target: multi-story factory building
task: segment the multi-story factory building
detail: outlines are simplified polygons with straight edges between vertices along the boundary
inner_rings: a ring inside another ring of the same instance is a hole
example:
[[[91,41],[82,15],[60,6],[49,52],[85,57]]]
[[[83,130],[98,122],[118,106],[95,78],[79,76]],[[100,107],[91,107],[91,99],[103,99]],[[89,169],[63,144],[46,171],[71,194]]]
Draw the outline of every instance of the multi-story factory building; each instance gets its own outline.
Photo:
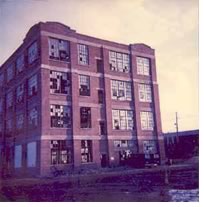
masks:
[[[43,175],[49,174],[52,166],[69,170],[84,168],[116,166],[121,164],[123,160],[132,154],[144,152],[146,161],[152,157],[164,159],[164,145],[162,135],[158,88],[156,73],[155,54],[154,49],[144,44],[134,44],[126,45],[96,38],[81,34],[60,23],[52,22],[40,22],[32,27],[28,32],[22,44],[8,59],[0,68],[0,160],[2,173],[16,176]]]

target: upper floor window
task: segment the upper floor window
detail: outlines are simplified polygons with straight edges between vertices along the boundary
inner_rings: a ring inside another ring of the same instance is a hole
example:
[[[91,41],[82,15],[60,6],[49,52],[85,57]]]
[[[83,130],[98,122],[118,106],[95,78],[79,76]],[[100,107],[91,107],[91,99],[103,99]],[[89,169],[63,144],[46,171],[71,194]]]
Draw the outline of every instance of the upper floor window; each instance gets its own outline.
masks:
[[[120,148],[135,147],[136,147],[136,142],[132,140],[115,140],[114,143],[114,147]]]
[[[52,165],[59,164],[68,164],[72,162],[72,152],[70,148],[68,146],[66,140],[51,140],[51,163]]]
[[[79,94],[82,96],[90,96],[90,77],[88,76],[83,75],[79,75]]]
[[[16,65],[16,70],[17,74],[18,74],[23,71],[25,65],[24,58],[24,54],[22,54],[17,58]]]
[[[152,95],[151,86],[146,84],[138,84],[139,92],[139,101],[144,102],[152,102]]]
[[[81,107],[80,110],[80,122],[81,128],[91,128],[91,108],[89,107]]]
[[[112,117],[113,125],[113,129],[122,130],[133,130],[134,128],[134,122],[133,115],[133,111],[129,110],[112,110]]]
[[[103,104],[104,102],[104,91],[100,89],[98,91],[98,103]]]
[[[30,111],[29,109],[28,116],[28,122],[29,128],[33,128],[37,127],[38,123],[38,114],[37,107],[32,108]]]
[[[34,62],[38,57],[38,47],[37,42],[34,42],[28,49],[28,63],[30,64]]]
[[[24,96],[24,84],[23,83],[19,85],[16,90],[16,103],[18,103],[23,102]]]
[[[151,159],[151,155],[150,157],[151,154],[156,154],[158,153],[157,146],[157,142],[154,140],[144,140],[143,143],[143,149],[145,156],[146,159]]]
[[[150,62],[148,58],[141,57],[137,57],[136,59],[137,63],[137,74],[142,75],[144,75],[149,76],[150,74]]]
[[[121,53],[112,51],[109,51],[109,60],[110,68],[112,71],[116,71],[128,73],[130,70],[130,59],[128,54]]]
[[[140,113],[141,125],[141,129],[144,130],[149,130],[153,131],[154,129],[154,124],[153,113],[148,111],[143,111],[141,112]]]
[[[12,119],[8,119],[7,121],[6,119],[6,134],[7,136],[11,136],[12,134],[13,124],[13,120]]]
[[[51,127],[64,128],[70,128],[71,126],[71,108],[67,106],[59,105],[50,105],[50,109],[51,123]]]
[[[8,67],[6,73],[7,71],[7,82],[10,82],[14,77],[15,72],[14,69],[14,64],[13,64]]]
[[[13,93],[11,90],[8,94],[7,92],[6,99],[6,107],[7,109],[12,108],[13,104]]]
[[[29,96],[33,96],[37,94],[38,87],[37,84],[37,74],[35,74],[35,75],[31,77],[28,81],[28,94]]]
[[[78,54],[78,63],[82,65],[88,65],[88,46],[86,45],[81,44],[77,44]]]
[[[131,83],[131,82],[120,81],[116,80],[111,80],[111,87],[112,95],[112,99],[119,100],[126,100],[130,101],[132,100]]]
[[[81,140],[81,162],[84,163],[92,162],[93,160],[92,144],[92,140]]]
[[[53,71],[50,71],[50,92],[53,93],[57,93],[70,95],[70,77],[69,73]]]
[[[49,57],[52,59],[60,60],[65,61],[69,61],[70,57],[69,52],[69,42],[64,40],[57,39],[51,38],[49,38]]]
[[[4,82],[4,74],[2,72],[0,75],[0,87],[2,87]]]
[[[16,116],[16,126],[17,132],[21,132],[23,130],[24,126],[24,114],[20,114]]]

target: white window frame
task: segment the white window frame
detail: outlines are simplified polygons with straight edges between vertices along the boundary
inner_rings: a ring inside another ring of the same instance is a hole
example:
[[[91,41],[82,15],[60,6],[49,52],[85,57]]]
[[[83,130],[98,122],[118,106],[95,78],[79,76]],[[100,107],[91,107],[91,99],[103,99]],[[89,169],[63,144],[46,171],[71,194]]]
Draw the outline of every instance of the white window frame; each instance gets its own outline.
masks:
[[[115,80],[111,80],[111,96],[113,100],[127,101],[131,101],[132,99],[132,91],[131,82]],[[122,92],[124,95],[125,96],[121,96]],[[117,94],[116,96],[114,95]]]
[[[149,76],[150,74],[150,60],[149,58],[141,57],[136,57],[137,69],[137,73],[138,75],[142,75]]]
[[[88,65],[89,63],[89,55],[88,46],[83,44],[77,44],[78,58],[78,64],[83,65]]]
[[[151,103],[152,101],[152,89],[151,85],[147,84],[138,84],[139,97],[139,101],[142,102],[146,102]]]
[[[148,130],[153,131],[154,129],[154,121],[153,112],[147,111],[141,111],[140,113],[141,125],[141,129],[144,130]]]

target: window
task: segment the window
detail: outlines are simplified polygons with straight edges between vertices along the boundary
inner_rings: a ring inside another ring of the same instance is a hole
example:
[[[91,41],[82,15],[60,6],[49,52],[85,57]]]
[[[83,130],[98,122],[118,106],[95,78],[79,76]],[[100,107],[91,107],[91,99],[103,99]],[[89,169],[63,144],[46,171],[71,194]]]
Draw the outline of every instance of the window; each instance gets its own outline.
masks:
[[[38,114],[37,107],[35,107],[30,110],[29,111],[28,116],[28,120],[29,128],[33,128],[37,127],[38,123]]]
[[[17,87],[16,92],[16,103],[18,103],[23,102],[24,96],[24,84],[21,84]]]
[[[116,80],[111,80],[111,87],[112,95],[112,99],[117,100],[124,100],[131,101],[132,99],[131,82],[120,81]]]
[[[97,72],[103,72],[103,65],[102,62],[103,64],[102,60],[98,59],[96,60],[97,68]]]
[[[57,39],[51,38],[49,38],[49,57],[52,59],[60,60],[65,61],[69,61],[70,57],[69,52],[69,42],[64,40]]]
[[[109,51],[109,59],[110,69],[113,71],[117,71],[122,72],[129,73],[130,69],[130,61],[129,56],[128,54],[118,53],[120,52]]]
[[[144,153],[147,154],[156,154],[157,152],[157,144],[155,140],[145,140],[144,142],[143,140],[143,145]]]
[[[38,87],[37,86],[37,74],[33,76],[28,80],[28,93],[29,97],[33,96],[37,94]]]
[[[83,75],[79,75],[79,94],[82,96],[90,96],[90,77],[88,76]]]
[[[104,91],[102,90],[98,90],[98,103],[103,104],[104,102]]]
[[[11,81],[14,77],[14,64],[13,64],[8,67],[6,73],[7,71],[7,83]]]
[[[38,58],[38,47],[37,42],[34,42],[28,49],[28,63],[31,64]]]
[[[52,140],[51,143],[51,163],[52,165],[59,164],[68,164],[72,162],[72,152],[70,148],[68,146],[68,142],[67,144],[66,140]]]
[[[21,168],[22,166],[22,145],[17,145],[16,147],[15,145],[14,158],[14,167],[17,168]]]
[[[4,83],[4,74],[2,74],[4,73],[0,74],[0,87],[2,87]]]
[[[37,146],[36,142],[30,142],[32,143],[28,143],[27,146],[27,167],[36,167],[37,155]]]
[[[16,65],[16,70],[17,74],[18,74],[23,71],[25,63],[24,62],[24,54],[22,54],[17,58]]]
[[[20,114],[16,116],[16,126],[17,132],[21,132],[23,130],[24,126],[24,114]]]
[[[67,106],[59,105],[50,105],[50,109],[51,123],[51,127],[64,128],[71,128],[71,108]]]
[[[92,141],[90,140],[81,140],[81,161],[82,163],[86,163],[93,162],[92,147]]]
[[[113,129],[120,130],[118,129],[123,130],[132,130],[134,129],[133,112],[134,111],[128,110],[112,110],[112,117],[113,125]]]
[[[150,74],[150,62],[148,58],[138,57],[136,58],[137,62],[137,74],[142,75],[144,75],[149,76]]]
[[[100,129],[100,135],[105,135],[106,134],[106,130],[105,123],[104,121],[100,121],[99,123]]]
[[[141,129],[144,130],[154,130],[154,125],[153,114],[152,112],[148,112],[142,111],[144,112],[140,112],[141,124]]]
[[[50,71],[50,93],[54,93],[65,94],[69,95],[71,94],[70,89],[70,74],[68,73],[52,71]]]
[[[138,84],[139,92],[139,100],[142,102],[152,102],[152,95],[151,86],[146,84]]]
[[[87,107],[81,107],[80,110],[80,118],[81,128],[91,128],[91,108]]]
[[[12,108],[13,104],[13,93],[11,90],[8,94],[7,92],[6,99],[6,108],[8,109]]]
[[[79,44],[77,45],[78,53],[78,63],[82,65],[88,65],[88,46],[86,45]]]

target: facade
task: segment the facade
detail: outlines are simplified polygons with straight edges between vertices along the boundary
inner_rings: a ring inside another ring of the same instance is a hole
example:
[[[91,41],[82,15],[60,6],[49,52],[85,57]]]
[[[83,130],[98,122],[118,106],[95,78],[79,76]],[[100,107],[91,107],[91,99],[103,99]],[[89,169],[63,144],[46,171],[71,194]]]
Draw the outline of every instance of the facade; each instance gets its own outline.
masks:
[[[199,150],[199,130],[190,130],[188,131],[184,131],[178,132],[178,134],[174,132],[175,133],[164,133],[165,147],[166,154],[167,158],[172,159],[183,159],[188,158],[194,156],[198,156]]]
[[[163,161],[165,155],[161,124],[158,87],[156,73],[155,52],[152,48],[144,44],[135,44],[125,45],[80,34],[63,24],[55,22],[40,22],[32,27],[27,34],[22,44],[0,68],[0,127],[1,137],[0,141],[2,173],[17,176],[41,175],[49,175],[53,166],[69,171],[84,168],[96,168],[120,165],[123,160],[132,154],[139,153],[144,153],[147,161],[152,156]]]

